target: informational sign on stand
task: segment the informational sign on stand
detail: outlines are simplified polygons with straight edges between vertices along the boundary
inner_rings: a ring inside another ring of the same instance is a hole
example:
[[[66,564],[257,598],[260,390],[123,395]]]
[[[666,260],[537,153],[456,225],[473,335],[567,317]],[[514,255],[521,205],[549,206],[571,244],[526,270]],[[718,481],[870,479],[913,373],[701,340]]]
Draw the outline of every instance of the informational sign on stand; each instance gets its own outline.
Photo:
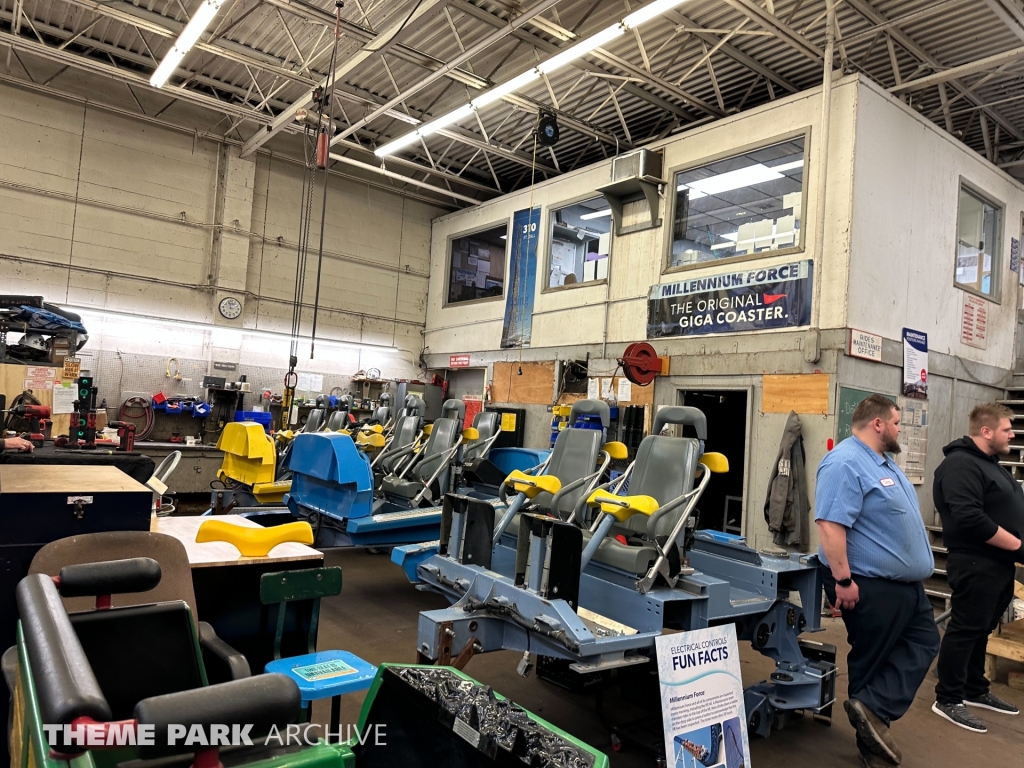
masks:
[[[739,655],[734,624],[722,626],[661,636],[656,639],[667,764],[673,768],[751,768]]]
[[[927,377],[928,353],[927,334],[904,327],[903,332],[904,358],[904,373],[902,394],[908,397],[927,399]]]

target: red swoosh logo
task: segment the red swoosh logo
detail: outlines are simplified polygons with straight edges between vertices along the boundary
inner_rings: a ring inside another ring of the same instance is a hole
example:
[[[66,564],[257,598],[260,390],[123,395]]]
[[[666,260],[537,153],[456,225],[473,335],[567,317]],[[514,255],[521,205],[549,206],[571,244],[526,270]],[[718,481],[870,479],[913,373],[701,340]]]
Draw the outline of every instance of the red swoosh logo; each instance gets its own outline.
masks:
[[[786,298],[786,294],[780,294],[776,295],[770,294],[763,294],[764,303],[768,305],[772,304],[781,299]]]

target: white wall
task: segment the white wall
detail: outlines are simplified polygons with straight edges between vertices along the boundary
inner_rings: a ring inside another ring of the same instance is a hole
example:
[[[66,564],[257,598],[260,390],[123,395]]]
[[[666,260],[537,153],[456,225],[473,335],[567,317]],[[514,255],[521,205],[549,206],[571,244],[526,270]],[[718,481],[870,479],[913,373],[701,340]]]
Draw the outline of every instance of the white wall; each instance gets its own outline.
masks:
[[[287,341],[244,331],[290,332],[303,168],[280,155],[260,154],[253,160],[239,159],[235,148],[98,107],[0,84],[0,251],[0,292],[29,292],[56,303],[205,324],[222,323],[215,306],[225,294],[239,297],[245,310],[234,331],[186,330],[181,327],[91,315],[89,348],[204,359],[225,359],[252,365],[287,367]],[[385,377],[408,377],[418,374],[429,269],[429,222],[443,210],[354,180],[330,177],[318,335],[339,341],[398,347],[398,354],[326,344],[318,346],[316,361],[301,360],[299,369],[350,374],[364,367],[379,367]],[[315,289],[322,175],[313,206],[311,249],[304,300],[311,306]],[[313,314],[306,308],[302,332],[308,334]]]
[[[610,160],[537,184],[533,194],[534,205],[542,207],[532,348],[604,343],[606,305],[609,342],[627,342],[646,338],[647,297],[652,285],[676,279],[699,277],[742,269],[754,264],[761,268],[815,256],[819,216],[817,194],[821,173],[827,168],[827,208],[824,261],[815,264],[815,281],[821,284],[821,297],[813,309],[812,323],[823,328],[844,327],[849,230],[857,77],[837,81],[833,93],[828,163],[821,162],[821,89],[804,92],[693,130],[650,147],[664,147],[666,178],[678,169],[766,145],[797,132],[809,132],[804,179],[806,208],[802,223],[803,253],[726,265],[709,265],[696,270],[664,274],[671,227],[671,207],[663,203],[661,227],[613,238],[609,283],[545,292],[550,208],[595,195],[594,190],[610,181]],[[435,276],[429,287],[425,341],[430,353],[453,353],[499,349],[505,299],[446,307],[448,238],[511,220],[514,211],[529,208],[530,190],[524,190],[435,220],[431,240],[431,274]],[[640,216],[648,209],[645,201],[627,206],[625,218]]]
[[[1024,187],[976,153],[865,80],[860,92],[856,118],[858,142],[855,160],[851,273],[849,300],[849,325],[894,340],[901,340],[903,326],[928,333],[930,350],[1012,370],[1014,366],[1014,333],[1016,322],[1017,275],[1009,271],[1010,237],[1020,238],[1021,212],[1024,207]],[[965,291],[954,287],[959,189],[961,178],[1005,204],[998,300],[989,302],[988,349],[982,350],[960,343],[961,315]]]

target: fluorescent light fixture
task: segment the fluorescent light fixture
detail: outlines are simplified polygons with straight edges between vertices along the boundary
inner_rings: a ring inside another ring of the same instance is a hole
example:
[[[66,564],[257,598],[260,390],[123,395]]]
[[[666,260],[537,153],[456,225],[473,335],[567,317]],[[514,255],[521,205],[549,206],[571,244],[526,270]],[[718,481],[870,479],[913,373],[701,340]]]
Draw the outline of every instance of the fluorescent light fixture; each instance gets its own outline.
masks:
[[[417,131],[414,130],[374,150],[376,156],[382,157],[392,154],[419,140],[420,137]]]
[[[771,166],[771,171],[782,172],[804,167],[804,161],[801,157],[799,160],[776,166]]]
[[[560,52],[551,58],[538,64],[537,69],[541,74],[548,74],[620,36],[625,32],[625,28],[620,24],[615,24],[579,42]]]
[[[495,102],[539,78],[540,74],[537,69],[530,69],[511,79],[490,89],[473,99],[471,103],[474,108],[479,109]]]
[[[582,220],[591,220],[599,218],[606,217],[611,215],[611,209],[605,209],[603,210],[595,211],[590,213],[581,215],[580,218]]]
[[[447,126],[457,122],[470,115],[475,111],[471,104],[466,104],[431,121],[420,126],[416,132],[420,137],[426,137]]]
[[[196,11],[175,42],[173,47],[165,56],[151,77],[150,82],[152,86],[159,88],[163,86],[180,63],[186,54],[195,44],[208,27],[221,7],[223,0],[206,0]]]
[[[136,323],[140,321],[187,330],[202,331],[212,331],[217,334],[227,331],[234,331],[244,336],[254,337],[287,342],[292,339],[288,333],[219,326],[208,323],[194,322],[123,312],[101,308],[66,304],[60,305],[78,313],[85,318],[91,317],[101,322],[106,319],[122,320]],[[378,345],[356,342],[349,342],[318,337],[316,341],[317,345],[335,346],[343,348],[360,349],[385,353],[395,353],[403,351],[394,346]],[[299,342],[309,342],[310,336],[299,336]]]
[[[687,0],[654,0],[636,11],[626,16],[621,23],[628,29],[633,29],[649,20],[674,8]]]
[[[533,82],[544,74],[549,74],[624,34],[626,30],[634,28],[676,6],[682,4],[686,0],[656,0],[629,15],[620,23],[616,23],[593,35],[561,51],[551,58],[501,84],[497,85],[474,98],[470,103],[420,126],[418,130],[394,140],[375,150],[375,155],[382,157],[392,154],[415,142],[418,138],[427,136],[470,115],[474,110],[478,110],[496,102]],[[180,57],[163,77],[162,84],[180,61]],[[177,51],[177,45],[161,66]],[[208,5],[214,0],[207,0]]]
[[[783,175],[776,170],[759,163],[750,166],[678,186],[676,191],[690,190],[690,200],[702,197],[743,188],[770,181],[782,179]]]

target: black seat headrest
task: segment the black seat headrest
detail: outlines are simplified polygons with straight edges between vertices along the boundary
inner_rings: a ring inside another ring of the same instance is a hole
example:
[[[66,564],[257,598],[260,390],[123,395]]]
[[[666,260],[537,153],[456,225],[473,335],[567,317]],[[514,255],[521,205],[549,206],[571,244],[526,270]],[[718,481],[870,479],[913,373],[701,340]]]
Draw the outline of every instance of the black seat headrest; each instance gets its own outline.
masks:
[[[151,558],[142,557],[119,560],[62,566],[59,575],[59,591],[62,597],[77,597],[133,593],[149,591],[159,585],[162,575],[161,567],[157,561]]]

